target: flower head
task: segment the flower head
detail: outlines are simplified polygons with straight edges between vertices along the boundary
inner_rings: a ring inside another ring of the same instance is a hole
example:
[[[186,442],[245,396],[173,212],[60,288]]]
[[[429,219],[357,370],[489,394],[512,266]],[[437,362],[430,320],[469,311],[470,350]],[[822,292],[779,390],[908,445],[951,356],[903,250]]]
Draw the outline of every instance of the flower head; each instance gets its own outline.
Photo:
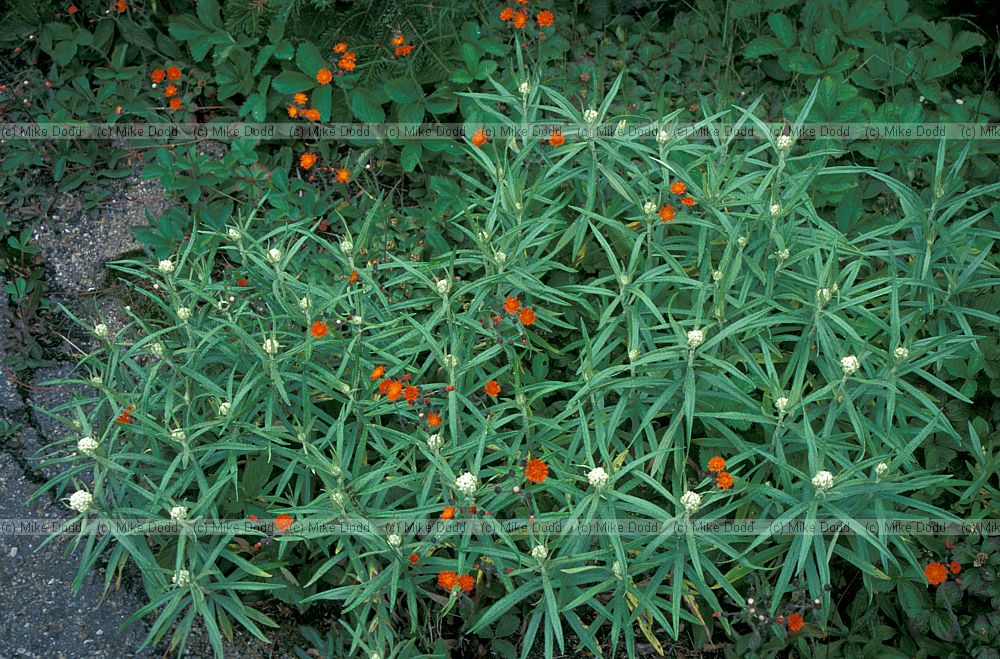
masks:
[[[499,17],[503,22],[509,21],[513,19],[515,14],[514,10],[510,7],[505,7],[500,13]]]
[[[948,577],[948,570],[942,563],[934,561],[928,564],[924,569],[924,575],[928,583],[932,585],[938,585],[946,581]]]
[[[353,71],[356,66],[356,55],[351,52],[345,52],[338,61],[337,66],[341,69],[347,71]]]
[[[657,207],[655,202],[651,201],[647,201],[643,206],[643,213],[648,216],[650,216],[657,212]]]
[[[687,345],[691,350],[695,349],[704,343],[705,338],[703,330],[695,329],[687,332],[686,338],[687,340]]]
[[[172,261],[168,259],[164,259],[159,261],[158,266],[159,271],[164,274],[168,274],[174,271],[175,267]]]
[[[707,463],[708,470],[714,472],[719,472],[724,471],[726,467],[726,463],[725,459],[719,456],[713,456]]]
[[[321,338],[327,334],[328,328],[327,324],[321,321],[317,321],[312,324],[310,330],[312,335],[316,338]]]
[[[486,133],[483,129],[479,129],[474,132],[471,139],[473,146],[480,147],[485,144],[488,140]]]
[[[373,381],[379,380],[385,373],[385,367],[382,365],[377,365],[370,374],[370,380]]]
[[[518,318],[522,325],[527,326],[533,325],[536,319],[536,315],[533,308],[526,307],[521,309],[519,313]]]
[[[439,427],[442,422],[440,415],[436,412],[430,412],[427,416],[427,422],[430,427]]]
[[[402,538],[397,534],[390,534],[387,538],[387,542],[390,547],[395,548],[399,548],[402,543]]]
[[[276,355],[280,348],[280,343],[276,340],[272,338],[268,338],[263,342],[262,347],[265,353],[272,356]]]
[[[515,296],[508,296],[505,300],[503,307],[507,313],[516,313],[519,311],[521,304],[519,298]]]
[[[158,83],[162,82],[165,78],[165,71],[161,69],[154,69],[151,73],[151,79],[153,83]]]
[[[531,550],[531,556],[537,560],[541,561],[547,558],[548,554],[547,548],[543,545],[535,545]]]
[[[181,521],[187,518],[188,508],[183,506],[173,506],[170,511],[170,516],[171,520],[176,521]]]
[[[595,124],[599,116],[597,111],[593,109],[587,109],[583,114],[583,118],[586,123],[591,124]]]
[[[675,209],[669,205],[665,205],[657,212],[663,223],[674,221],[676,214]]]
[[[782,151],[786,151],[790,150],[794,142],[793,138],[789,135],[780,135],[777,139],[777,145],[778,149]]]
[[[552,25],[554,20],[554,16],[552,12],[548,10],[543,10],[537,14],[537,21],[540,27],[548,27]]]
[[[181,98],[175,97],[170,99],[169,106],[171,110],[178,110],[182,109],[183,105]]]
[[[694,198],[690,196],[686,196],[681,199],[681,203],[685,206],[690,207],[694,206],[696,202]]]
[[[788,617],[787,623],[788,627],[791,632],[797,632],[803,628],[804,624],[804,619],[800,614],[796,613],[791,613]]]
[[[89,492],[82,490],[78,490],[71,495],[69,499],[69,507],[77,512],[84,513],[91,509],[93,502],[93,497]]]
[[[725,490],[729,489],[733,486],[734,482],[732,475],[729,472],[723,471],[717,475],[716,480],[716,485],[721,489]]]
[[[107,338],[109,334],[109,330],[107,325],[103,323],[98,323],[94,328],[94,334],[100,338]]]
[[[501,393],[501,388],[496,380],[489,380],[485,386],[485,393],[492,397],[495,398]]]
[[[311,307],[311,302],[308,297],[299,298],[298,305],[301,311],[306,312]]]
[[[779,413],[784,414],[788,410],[790,403],[789,399],[784,396],[780,396],[775,401],[775,407]]]
[[[522,96],[527,97],[530,93],[531,87],[529,82],[524,81],[519,85],[518,90]]]
[[[329,84],[333,77],[332,71],[325,68],[321,68],[316,74],[315,78],[318,83],[322,85]]]
[[[336,172],[336,180],[340,183],[345,184],[350,181],[350,172],[345,168],[339,167]]]
[[[538,484],[544,482],[547,478],[549,474],[549,467],[543,460],[535,458],[528,461],[525,466],[525,477],[530,482]]]
[[[893,351],[895,358],[900,361],[905,361],[909,356],[909,349],[904,346],[897,346]]]
[[[387,385],[385,394],[390,402],[394,402],[402,396],[404,386],[401,380],[395,379],[389,379]]]
[[[451,591],[458,583],[458,574],[453,571],[441,571],[438,576],[438,585],[445,590]]]
[[[280,249],[276,248],[270,248],[267,253],[267,260],[273,264],[277,264],[281,261],[282,253]]]
[[[218,411],[219,416],[226,417],[231,407],[231,403],[227,401],[222,401],[219,406]]]
[[[565,142],[565,138],[560,131],[556,130],[549,136],[548,140],[551,146],[556,147],[562,146]]]
[[[478,487],[478,479],[470,472],[466,472],[456,478],[455,487],[463,494],[467,496],[472,496],[476,491]]]
[[[295,93],[293,98],[295,103],[300,106],[305,106],[308,102],[308,95],[299,91],[298,93]]]
[[[671,184],[669,187],[670,192],[674,194],[681,195],[685,194],[687,190],[685,183],[677,181]]]
[[[348,50],[348,45],[344,42],[337,42],[332,48],[333,52],[338,54],[342,54]]]
[[[588,472],[587,477],[590,485],[599,488],[604,487],[609,481],[609,476],[605,470],[601,467],[596,467]]]
[[[698,493],[689,490],[683,494],[680,500],[681,503],[687,513],[692,513],[697,511],[700,507],[702,503],[702,498]]]
[[[299,166],[303,169],[307,170],[313,167],[317,160],[316,154],[305,152],[300,155],[299,162]]]
[[[831,472],[823,470],[815,474],[811,481],[814,486],[820,492],[824,492],[830,489],[834,483],[834,478]]]
[[[99,445],[95,439],[89,436],[79,438],[77,445],[77,449],[82,455],[93,456]]]
[[[471,592],[474,588],[475,584],[475,580],[470,574],[465,574],[458,577],[458,585],[461,590],[467,592]]]
[[[187,437],[186,432],[182,429],[178,428],[171,431],[171,439],[178,442],[182,442],[186,441]]]
[[[885,462],[881,462],[876,466],[875,471],[877,478],[883,478],[889,473],[890,469],[889,463]]]
[[[171,582],[180,587],[184,587],[190,585],[190,574],[189,570],[182,569],[170,579],[173,581]]]
[[[294,521],[291,515],[286,513],[283,513],[276,516],[274,523],[275,528],[280,532],[285,532],[293,526]]]
[[[512,24],[514,28],[522,29],[526,26],[527,22],[527,16],[526,12],[518,11],[512,18]]]
[[[438,432],[429,436],[427,441],[429,450],[436,452],[440,451],[444,444],[444,440]]]
[[[947,566],[951,573],[955,575],[959,574],[961,571],[961,564],[956,561],[951,561]]]
[[[857,372],[860,367],[859,359],[854,355],[849,355],[841,358],[840,362],[844,376],[849,376]]]

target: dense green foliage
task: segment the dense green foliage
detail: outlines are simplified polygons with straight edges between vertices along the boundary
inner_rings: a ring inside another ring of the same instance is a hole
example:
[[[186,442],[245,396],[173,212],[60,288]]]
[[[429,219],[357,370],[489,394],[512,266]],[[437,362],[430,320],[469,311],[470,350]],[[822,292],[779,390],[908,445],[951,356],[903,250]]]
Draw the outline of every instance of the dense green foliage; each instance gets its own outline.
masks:
[[[65,470],[46,487],[62,496],[89,491],[86,516],[171,518],[183,506],[186,520],[437,517],[556,520],[833,519],[854,532],[837,535],[756,534],[565,535],[328,535],[281,528],[234,536],[84,535],[80,577],[105,560],[109,584],[129,561],[139,566],[149,595],[150,638],[182,644],[197,616],[219,652],[235,624],[262,636],[275,622],[261,611],[269,600],[332,611],[336,625],[304,629],[306,640],[330,656],[468,653],[479,642],[504,657],[580,652],[635,656],[637,643],[720,647],[726,654],[856,656],[997,656],[997,538],[874,535],[855,521],[881,517],[996,518],[1000,377],[997,141],[631,139],[615,133],[579,140],[567,131],[565,145],[535,140],[357,142],[231,141],[221,156],[191,143],[10,142],[0,172],[8,196],[2,209],[8,262],[24,258],[33,189],[41,183],[100,200],[101,178],[122,176],[129,146],[147,146],[143,176],[161,181],[176,204],[138,235],[149,255],[113,266],[130,293],[131,324],[115,336],[93,327],[103,347],[82,360],[77,379],[91,393],[50,412],[74,431],[49,457]],[[122,12],[85,2],[73,15],[24,3],[7,17],[0,48],[19,48],[0,98],[6,120],[288,120],[288,106],[316,108],[320,121],[464,122],[469,135],[484,123],[552,122],[574,126],[691,122],[707,128],[728,123],[995,121],[1000,109],[989,90],[997,44],[956,21],[923,19],[902,0],[726,3],[703,0],[682,11],[652,6],[617,15],[612,5],[535,7],[524,30],[513,29],[492,3],[201,2]],[[18,305],[43,304],[38,276],[22,264],[9,292]],[[172,111],[151,73],[176,65],[181,109]],[[471,575],[476,585],[447,592],[438,585],[441,571]],[[931,587],[924,569],[954,561],[962,571]],[[404,377],[421,395],[402,399],[380,384]],[[356,69],[340,68],[332,46],[342,40],[357,57]],[[548,479],[526,481],[528,459],[547,463]],[[731,487],[707,463],[724,457]],[[553,28],[534,21],[543,8],[555,13]],[[397,33],[415,49],[394,54]]]

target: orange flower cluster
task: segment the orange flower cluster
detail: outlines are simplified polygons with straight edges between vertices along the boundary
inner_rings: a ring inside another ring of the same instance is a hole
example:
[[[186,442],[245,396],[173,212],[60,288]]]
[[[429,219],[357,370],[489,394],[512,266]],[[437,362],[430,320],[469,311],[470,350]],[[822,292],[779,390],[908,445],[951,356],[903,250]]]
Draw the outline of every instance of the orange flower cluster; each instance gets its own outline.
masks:
[[[804,626],[804,618],[800,614],[796,613],[791,613],[788,617],[787,623],[788,627],[791,632],[797,632],[801,630]]]
[[[280,532],[286,532],[294,523],[292,516],[286,513],[282,513],[277,516],[274,521],[275,528]]]
[[[695,206],[695,199],[687,194],[686,184],[679,181],[672,183],[669,187],[669,191],[673,194],[682,196],[680,203],[687,207]],[[658,214],[664,223],[673,221],[676,216],[676,210],[671,204],[665,204],[659,209]]]
[[[326,323],[321,321],[317,321],[312,324],[311,329],[311,333],[316,339],[321,338],[325,336],[328,331],[328,327]]]
[[[452,591],[457,585],[462,591],[471,592],[475,585],[475,579],[469,574],[459,575],[455,572],[446,570],[440,572],[438,576],[438,585],[443,589],[447,591]]]
[[[116,11],[120,14],[125,12],[127,8],[125,0],[117,0],[115,3],[115,7]]]
[[[395,55],[398,57],[402,57],[410,54],[413,49],[413,45],[404,43],[406,42],[405,35],[401,33],[397,33],[392,39],[391,42],[395,49]]]
[[[930,585],[938,585],[945,582],[948,578],[949,574],[956,575],[960,573],[961,569],[961,564],[956,561],[952,561],[947,566],[939,562],[935,561],[928,564],[924,569],[924,574],[925,578]]]
[[[294,104],[289,105],[286,110],[289,118],[293,118],[301,117],[313,121],[319,121],[320,117],[320,111],[314,108],[306,108],[309,99],[307,94],[301,92],[294,94]]]
[[[725,471],[726,467],[726,463],[725,459],[719,456],[714,456],[707,462],[707,470],[715,475],[716,481],[716,486],[724,490],[730,489],[734,485],[734,480],[732,476],[729,472]]]
[[[480,147],[487,143],[488,139],[486,132],[482,128],[474,132],[471,139],[473,146]]]
[[[488,380],[485,386],[485,390],[486,394],[495,399],[501,392],[501,388],[499,384],[496,380]]]
[[[522,325],[529,326],[534,324],[536,319],[536,315],[533,308],[526,307],[522,307],[520,300],[517,296],[508,296],[505,301],[503,307],[508,314],[517,314],[517,318]]]
[[[176,66],[168,66],[165,71],[158,68],[151,71],[151,79],[154,86],[162,82],[166,79],[172,81],[165,86],[163,91],[164,97],[169,99],[169,106],[171,110],[179,110],[183,108],[183,103],[178,94],[178,86],[172,83],[180,80],[182,73],[181,69]]]
[[[132,421],[132,416],[131,412],[135,410],[134,406],[128,405],[116,419],[117,422],[125,424],[130,424]]]
[[[502,22],[510,22],[513,27],[517,29],[524,29],[528,21],[528,12],[526,8],[522,7],[515,9],[509,6],[503,8],[499,16]],[[536,18],[539,27],[549,27],[553,25],[554,21],[554,14],[549,10],[543,10],[537,13]],[[527,0],[517,0],[517,4],[527,5]]]
[[[546,480],[549,474],[549,467],[543,460],[535,458],[528,461],[525,466],[525,476],[528,481],[537,484],[539,484]]]
[[[408,383],[410,376],[405,374],[402,378],[382,378],[385,374],[385,366],[377,365],[370,375],[370,381],[380,380],[378,387],[380,394],[385,396],[391,402],[395,402],[401,399],[405,400],[410,407],[414,406],[421,397],[421,391],[419,387]],[[427,414],[426,419],[428,426],[433,428],[441,426],[442,421],[440,415],[432,411]],[[423,400],[424,405],[429,403],[429,398],[425,396]]]

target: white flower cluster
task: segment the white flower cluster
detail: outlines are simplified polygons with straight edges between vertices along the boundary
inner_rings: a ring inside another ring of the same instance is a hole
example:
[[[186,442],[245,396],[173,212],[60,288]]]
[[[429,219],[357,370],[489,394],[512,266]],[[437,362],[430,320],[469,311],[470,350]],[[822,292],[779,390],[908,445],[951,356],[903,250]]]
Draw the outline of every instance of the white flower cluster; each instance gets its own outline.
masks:
[[[308,297],[304,297],[298,300],[298,305],[301,311],[306,312],[308,311],[311,305],[311,301]]]
[[[609,476],[605,470],[601,467],[596,467],[588,472],[587,477],[590,485],[599,488],[604,487],[609,481]]]
[[[518,89],[522,96],[526,97],[530,94],[531,88],[529,81],[524,81],[519,85]]]
[[[171,431],[171,439],[178,442],[182,442],[186,441],[187,437],[185,431],[178,428]]]
[[[155,342],[149,345],[149,350],[152,355],[159,358],[163,357],[165,353],[165,345],[159,342]]]
[[[188,508],[183,506],[173,506],[170,511],[170,516],[171,520],[176,521],[181,521],[186,519],[188,512]]]
[[[223,417],[227,416],[231,407],[231,403],[227,401],[224,401],[220,403],[218,411],[219,416]]]
[[[280,262],[282,257],[282,253],[279,249],[275,248],[270,248],[267,253],[267,260],[272,264],[276,265]]]
[[[588,109],[583,113],[583,117],[584,121],[588,124],[593,124],[597,121],[598,117],[598,112],[593,109]]]
[[[540,561],[547,559],[548,553],[547,548],[543,545],[535,545],[531,550],[531,556],[536,559]]]
[[[776,216],[780,214],[782,210],[782,207],[780,203],[775,203],[770,206],[769,211],[772,216]]]
[[[703,344],[705,339],[705,336],[703,331],[699,329],[695,329],[687,332],[687,346],[692,350],[697,348]]]
[[[99,445],[97,441],[92,437],[86,436],[79,439],[77,445],[77,449],[82,455],[93,456]]]
[[[107,338],[109,335],[109,330],[107,325],[103,323],[98,323],[94,328],[94,334],[100,338]]]
[[[840,359],[841,368],[845,376],[848,376],[852,375],[858,371],[860,367],[860,360],[854,355],[848,355]]]
[[[777,146],[780,151],[787,151],[791,149],[794,142],[793,138],[789,135],[780,135],[777,139]]]
[[[443,296],[447,296],[451,288],[451,283],[449,279],[443,278],[435,282],[435,286],[438,293]]]
[[[904,346],[897,346],[893,351],[895,358],[900,361],[904,361],[908,359],[909,355],[909,349]]]
[[[179,319],[183,322],[187,322],[191,317],[191,310],[186,307],[182,307],[177,309],[177,315]]]
[[[463,494],[467,496],[472,496],[476,491],[478,487],[478,480],[475,475],[469,472],[466,472],[456,478],[455,487]]]
[[[159,260],[158,267],[159,271],[164,274],[169,274],[173,272],[175,268],[174,264],[170,259]]]
[[[638,360],[640,356],[640,352],[638,348],[633,348],[628,351],[628,358],[630,362],[634,362]]]
[[[190,585],[190,572],[185,569],[181,569],[178,574],[172,577],[172,583],[180,587],[184,587]]]
[[[889,473],[890,467],[889,463],[885,462],[877,464],[875,471],[877,478],[883,478]]]
[[[93,497],[89,492],[82,490],[78,490],[71,495],[69,499],[69,507],[74,510],[81,513],[85,513],[91,509],[93,502]]]
[[[786,413],[789,407],[790,403],[789,399],[784,396],[780,396],[775,401],[775,406],[778,411],[783,414]]]
[[[344,254],[349,255],[353,252],[354,246],[353,242],[349,238],[345,238],[340,244],[340,249]]]
[[[400,535],[396,534],[390,534],[387,538],[387,542],[389,546],[395,549],[399,548],[402,544],[402,539]]]
[[[429,436],[427,441],[429,449],[433,451],[438,453],[444,445],[444,441],[440,434],[436,433]]]
[[[712,274],[712,278],[713,282],[718,283],[724,278],[724,273],[720,270],[715,270]]]
[[[657,209],[657,205],[652,201],[646,201],[643,207],[643,211],[645,214],[650,216],[656,213]]]
[[[238,230],[234,228],[229,228],[227,234],[230,240],[234,242],[240,241],[242,236]]]
[[[831,472],[823,470],[815,474],[811,481],[814,487],[820,492],[825,492],[833,486],[834,482],[834,478]]]
[[[331,501],[334,506],[339,507],[343,507],[347,501],[346,496],[342,491],[336,491],[331,494]]]
[[[689,490],[684,493],[681,498],[680,501],[686,512],[690,514],[696,512],[701,506],[702,502],[702,498],[698,493]]]
[[[612,571],[615,577],[619,580],[623,580],[623,574],[621,566],[618,561],[614,561],[612,565]]]
[[[280,343],[276,340],[271,338],[267,338],[262,345],[264,352],[271,356],[273,356],[277,354],[280,348]]]
[[[503,265],[507,260],[507,256],[505,252],[499,250],[494,253],[494,257],[496,261],[499,265]]]

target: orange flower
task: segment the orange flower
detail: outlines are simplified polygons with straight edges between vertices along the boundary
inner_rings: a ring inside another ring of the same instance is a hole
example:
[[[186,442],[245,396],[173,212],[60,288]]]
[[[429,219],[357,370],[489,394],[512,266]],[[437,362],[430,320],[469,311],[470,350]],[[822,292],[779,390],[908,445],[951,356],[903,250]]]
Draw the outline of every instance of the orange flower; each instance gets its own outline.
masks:
[[[377,365],[372,371],[370,375],[370,380],[373,381],[377,380],[383,376],[385,372],[385,367],[382,365]]]
[[[169,107],[173,110],[180,110],[183,106],[181,99],[176,97],[170,99]]]
[[[337,181],[341,183],[346,183],[350,181],[350,172],[346,169],[342,167],[337,169],[336,176]]]
[[[353,71],[356,66],[356,57],[354,53],[347,52],[343,55],[338,62],[338,67],[346,71]]]
[[[553,147],[557,147],[561,146],[565,143],[565,139],[561,132],[557,130],[549,136],[549,142]]]
[[[394,402],[401,397],[403,389],[403,385],[401,381],[393,378],[389,383],[386,394],[389,401]]]
[[[165,72],[161,69],[154,69],[151,74],[151,78],[153,83],[159,83],[163,81],[165,77]]]
[[[707,466],[709,471],[716,472],[720,472],[725,470],[726,464],[726,460],[719,456],[714,456],[708,461]]]
[[[295,118],[298,114],[298,108],[294,105],[290,105],[287,109],[287,113],[290,118]]]
[[[115,7],[118,13],[124,13],[127,9],[125,0],[119,0],[115,3]]]
[[[171,66],[166,69],[166,74],[169,79],[175,81],[180,79],[181,75],[181,69],[175,66]]]
[[[503,306],[505,310],[509,313],[517,313],[520,308],[520,302],[518,297],[514,296],[508,296],[505,301]]]
[[[942,564],[938,562],[930,562],[924,569],[924,575],[929,584],[934,585],[940,584],[947,580],[948,574],[947,568]]]
[[[283,532],[287,531],[293,525],[293,519],[291,515],[284,513],[279,515],[275,518],[274,523],[275,527],[278,531]]]
[[[458,583],[459,578],[456,572],[450,571],[441,571],[438,576],[438,585],[442,588],[449,591],[453,589]]]
[[[511,20],[515,14],[514,10],[510,7],[505,7],[500,14],[500,19],[505,22]]]
[[[456,510],[454,506],[446,506],[443,510],[440,516],[440,520],[449,520],[453,518]]]
[[[512,19],[512,24],[515,28],[522,29],[526,26],[527,20],[527,13],[522,11],[515,14]]]
[[[533,308],[528,308],[526,307],[520,310],[519,319],[522,325],[529,326],[534,324],[536,319],[536,315]]]
[[[388,391],[389,386],[393,383],[391,379],[384,379],[379,384],[379,390],[381,394],[385,395]]]
[[[695,199],[690,196],[686,196],[682,198],[681,203],[686,206],[690,207],[694,205],[695,205]]]
[[[317,73],[315,77],[316,81],[320,84],[323,85],[327,84],[331,82],[333,77],[332,71],[325,68],[321,68]]]
[[[328,328],[326,323],[321,321],[315,321],[311,327],[311,331],[312,335],[316,338],[321,338],[327,334]]]
[[[525,476],[529,482],[538,484],[543,482],[549,476],[549,469],[546,463],[540,459],[536,458],[528,461],[525,467]]]
[[[318,121],[320,118],[320,112],[316,109],[310,108],[308,109],[302,110],[302,114],[308,119],[312,121]]]
[[[67,10],[69,14],[73,15],[77,13],[79,11],[77,7],[74,5],[70,5]]]
[[[799,613],[793,613],[788,616],[788,627],[791,632],[796,632],[802,629],[804,625],[804,619]]]
[[[480,147],[487,142],[487,136],[484,130],[480,129],[474,132],[471,140],[473,145],[477,147]]]
[[[169,98],[175,96],[177,92],[177,87],[171,83],[164,88],[164,96]]]
[[[429,426],[434,427],[439,427],[441,424],[441,418],[439,414],[435,412],[430,412],[427,416],[427,421]]]
[[[415,553],[412,553],[408,558],[409,564],[411,567],[415,565],[419,560],[419,555]]]
[[[239,277],[236,282],[238,286],[243,287],[247,286],[248,282],[247,278],[243,277]]]
[[[961,571],[961,564],[956,561],[953,561],[947,565],[952,574],[958,575]]]
[[[413,46],[409,44],[396,47],[395,52],[396,56],[402,57],[410,54],[413,50]]]
[[[675,216],[675,209],[671,206],[665,205],[657,212],[663,222],[669,222],[674,220]]]
[[[358,282],[359,276],[357,272],[358,271],[352,271],[349,276],[348,279],[350,286]]]
[[[312,153],[307,152],[300,155],[299,162],[299,166],[307,170],[313,167],[317,160],[317,156]]]
[[[552,12],[548,10],[544,10],[539,12],[537,16],[537,21],[541,27],[548,27],[553,24],[554,16]]]
[[[489,380],[485,386],[485,390],[488,395],[495,398],[499,395],[501,391],[501,387],[496,380]]]
[[[296,104],[301,106],[306,104],[308,101],[308,95],[304,93],[301,92],[294,94],[294,100]]]
[[[408,403],[412,405],[416,401],[420,394],[420,391],[418,387],[411,385],[405,387],[403,394]]]
[[[339,42],[334,45],[332,49],[334,53],[340,54],[346,52],[349,46],[344,42]]]
[[[402,46],[405,42],[405,36],[401,33],[397,33],[391,40],[392,46]]]
[[[670,192],[674,194],[681,195],[685,194],[686,190],[686,185],[682,182],[676,182],[671,184],[669,188]]]
[[[732,476],[727,471],[722,471],[717,475],[716,485],[721,489],[726,490],[731,488],[734,484],[734,480]]]
[[[464,591],[469,592],[473,590],[475,584],[475,580],[472,576],[468,574],[463,574],[458,579],[458,584],[460,588]]]
[[[116,421],[125,424],[130,424],[132,420],[131,412],[134,411],[134,407],[130,405],[124,409],[120,416],[116,418]]]

